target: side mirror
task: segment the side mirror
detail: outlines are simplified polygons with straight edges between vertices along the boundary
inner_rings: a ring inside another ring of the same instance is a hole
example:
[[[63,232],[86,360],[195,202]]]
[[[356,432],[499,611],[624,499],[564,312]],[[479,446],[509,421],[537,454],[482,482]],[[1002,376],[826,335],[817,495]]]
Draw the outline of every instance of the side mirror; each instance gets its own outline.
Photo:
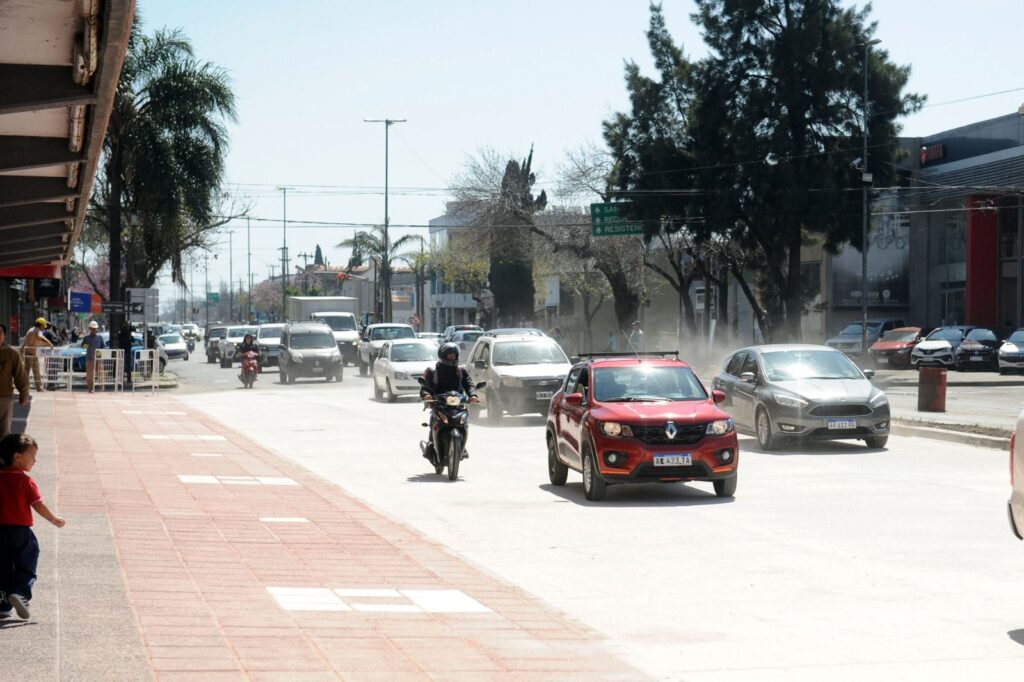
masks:
[[[487,368],[487,364],[485,360],[481,359],[474,361],[474,367],[477,369],[485,369]]]
[[[718,403],[723,403],[726,399],[726,394],[722,390],[714,389],[712,393],[713,402],[717,404]]]
[[[745,383],[754,384],[756,380],[756,375],[752,372],[742,372],[739,377],[741,381]]]
[[[864,369],[862,370],[866,378],[870,380],[870,379],[874,378],[875,374],[875,370],[873,369]]]
[[[480,382],[475,385],[475,389],[479,390],[484,388],[487,386],[487,382]]]
[[[568,405],[573,406],[580,406],[583,401],[583,393],[573,393],[565,396],[565,401]]]
[[[579,362],[581,358],[578,356],[574,356],[570,358],[570,363],[574,365],[578,363],[580,363]]]

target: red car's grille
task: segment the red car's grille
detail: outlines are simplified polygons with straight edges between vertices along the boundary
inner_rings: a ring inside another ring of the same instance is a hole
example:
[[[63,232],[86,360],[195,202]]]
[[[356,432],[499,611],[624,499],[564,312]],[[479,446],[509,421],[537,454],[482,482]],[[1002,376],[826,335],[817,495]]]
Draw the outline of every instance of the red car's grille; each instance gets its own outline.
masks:
[[[686,445],[697,443],[706,435],[707,423],[695,424],[675,424],[676,436],[670,439],[666,433],[666,423],[651,425],[629,425],[635,437],[647,445],[671,445],[675,444]]]

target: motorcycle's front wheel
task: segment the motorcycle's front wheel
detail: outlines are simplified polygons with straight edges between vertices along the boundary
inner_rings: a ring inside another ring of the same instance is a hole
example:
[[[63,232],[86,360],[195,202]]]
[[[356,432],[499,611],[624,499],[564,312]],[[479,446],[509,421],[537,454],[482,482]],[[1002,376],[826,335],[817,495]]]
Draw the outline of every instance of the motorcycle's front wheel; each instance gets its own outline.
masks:
[[[457,480],[458,476],[459,465],[462,457],[462,435],[457,431],[452,431],[448,440],[447,457],[448,478],[451,481]]]

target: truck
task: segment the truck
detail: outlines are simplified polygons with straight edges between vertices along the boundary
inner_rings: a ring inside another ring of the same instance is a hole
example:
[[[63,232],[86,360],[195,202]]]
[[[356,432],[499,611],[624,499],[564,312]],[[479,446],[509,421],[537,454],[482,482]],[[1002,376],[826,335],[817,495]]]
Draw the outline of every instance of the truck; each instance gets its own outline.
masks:
[[[328,325],[342,355],[343,364],[356,365],[358,358],[359,332],[357,324],[358,308],[358,298],[343,296],[290,296],[288,320],[296,321],[319,320]]]

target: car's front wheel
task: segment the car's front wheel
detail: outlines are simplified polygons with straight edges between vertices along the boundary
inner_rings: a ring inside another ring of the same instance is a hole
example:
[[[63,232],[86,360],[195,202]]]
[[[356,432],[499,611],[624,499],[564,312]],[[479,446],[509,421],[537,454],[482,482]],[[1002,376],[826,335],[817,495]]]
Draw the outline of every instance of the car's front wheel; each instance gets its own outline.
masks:
[[[759,445],[763,451],[767,451],[773,449],[777,444],[777,438],[773,435],[771,421],[767,411],[764,407],[759,407],[757,413],[755,424],[756,434]]]
[[[720,479],[713,481],[714,490],[717,497],[731,498],[735,496],[738,478],[738,474],[734,474],[733,476],[724,479]]]
[[[368,373],[368,365],[362,361],[360,357],[359,364],[359,370],[360,376],[366,376]]]
[[[557,439],[553,434],[549,434],[548,439],[548,466],[549,480],[552,485],[558,486],[562,486],[566,483],[568,472],[568,467],[557,458]]]
[[[583,486],[586,499],[590,501],[600,501],[604,499],[606,492],[607,486],[606,482],[602,479],[597,465],[596,458],[590,446],[585,446],[583,461]]]
[[[386,385],[385,389],[386,393],[386,399],[388,403],[395,403],[397,399],[397,394],[393,390],[390,379],[386,379]]]
[[[888,439],[888,435],[881,436],[873,436],[865,438],[865,442],[868,448],[877,448],[875,449],[883,448],[886,446]]]
[[[488,422],[491,426],[496,426],[500,425],[503,417],[503,407],[496,393],[492,391],[488,391],[487,396],[487,403],[486,407]]]

